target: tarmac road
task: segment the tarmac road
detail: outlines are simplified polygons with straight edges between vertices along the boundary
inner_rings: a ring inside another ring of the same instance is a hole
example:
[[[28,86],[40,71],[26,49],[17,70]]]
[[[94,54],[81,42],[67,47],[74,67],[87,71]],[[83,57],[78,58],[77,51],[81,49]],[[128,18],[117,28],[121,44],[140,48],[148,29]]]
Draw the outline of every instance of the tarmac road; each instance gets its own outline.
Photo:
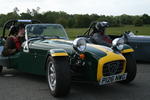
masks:
[[[99,86],[88,84],[84,84],[74,83],[72,86],[70,94],[66,97],[65,98],[61,98],[61,100],[150,100],[150,63],[138,63],[137,69],[138,67],[138,72],[136,77],[134,81],[130,84],[126,85],[122,85],[118,83],[110,84],[112,85]],[[49,94],[49,90],[47,84],[46,78],[42,76],[38,76],[24,73],[18,72],[14,70],[4,70],[3,75],[0,75],[0,100],[58,100],[58,99],[53,97]],[[15,76],[6,76],[4,75],[9,75],[7,74],[12,74]]]

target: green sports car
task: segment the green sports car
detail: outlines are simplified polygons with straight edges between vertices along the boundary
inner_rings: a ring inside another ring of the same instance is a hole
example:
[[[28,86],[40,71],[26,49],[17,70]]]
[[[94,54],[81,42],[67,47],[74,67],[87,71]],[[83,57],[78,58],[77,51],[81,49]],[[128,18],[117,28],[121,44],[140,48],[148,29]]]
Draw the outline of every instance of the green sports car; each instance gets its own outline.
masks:
[[[90,44],[85,42],[84,38],[77,38],[74,40],[69,40],[67,35],[62,25],[58,24],[26,24],[25,31],[25,40],[22,44],[21,50],[13,55],[5,57],[1,54],[0,57],[0,72],[2,72],[3,67],[11,68],[16,69],[20,71],[39,75],[43,75],[47,76],[47,80],[50,91],[51,94],[56,97],[64,96],[68,94],[70,89],[71,83],[72,80],[83,81],[95,82],[100,85],[109,84],[115,82],[119,82],[125,84],[129,83],[135,78],[136,74],[136,62],[133,56],[134,50],[129,46],[125,44],[123,40],[118,38],[113,40],[113,44],[111,48],[106,46]],[[0,40],[0,53],[2,52],[6,37],[5,30]],[[17,22],[13,24],[15,24],[20,22],[24,23],[32,22],[32,20],[14,20]]]

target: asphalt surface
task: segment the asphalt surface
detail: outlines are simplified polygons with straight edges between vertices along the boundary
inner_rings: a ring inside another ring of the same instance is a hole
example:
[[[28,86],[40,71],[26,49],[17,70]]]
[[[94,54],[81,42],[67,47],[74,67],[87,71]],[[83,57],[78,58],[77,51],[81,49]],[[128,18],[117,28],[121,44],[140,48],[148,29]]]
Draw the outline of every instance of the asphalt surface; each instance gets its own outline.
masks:
[[[118,83],[109,84],[111,85],[100,86],[89,84],[81,83],[83,84],[77,83],[73,83],[72,86],[70,94],[67,97],[63,98],[55,98],[50,95],[47,83],[46,78],[42,76],[38,76],[25,73],[22,73],[15,70],[4,70],[2,75],[0,75],[0,100],[60,100],[58,99],[65,100],[150,100],[150,63],[138,63],[137,66],[138,70],[137,75],[134,81],[131,83],[127,85],[123,85]]]

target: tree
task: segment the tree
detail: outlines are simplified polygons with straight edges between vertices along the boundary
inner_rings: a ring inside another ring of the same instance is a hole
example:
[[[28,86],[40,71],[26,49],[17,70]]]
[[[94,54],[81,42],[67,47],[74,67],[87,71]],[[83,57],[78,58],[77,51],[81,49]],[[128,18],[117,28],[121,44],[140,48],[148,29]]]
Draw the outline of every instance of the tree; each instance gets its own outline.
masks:
[[[35,15],[39,14],[40,7],[35,8],[37,9],[32,9],[31,14],[33,16],[37,16]]]
[[[90,19],[92,22],[98,20],[99,16],[100,15],[95,14],[91,14],[93,15],[90,15]]]
[[[143,20],[139,17],[137,17],[134,21],[134,25],[137,26],[142,26],[143,24]]]
[[[128,25],[132,25],[133,23],[133,17],[125,14],[121,15],[120,18],[121,24]]]
[[[89,26],[91,22],[90,17],[87,13],[86,15],[75,15],[75,27],[77,27],[84,28],[89,27]]]
[[[13,10],[14,15],[15,14],[18,14],[19,12],[18,6],[17,8],[16,6]]]
[[[56,20],[56,23],[61,24],[65,27],[67,27],[67,20],[63,18],[60,17],[60,18]]]
[[[144,24],[150,24],[150,16],[148,14],[144,14],[141,16],[133,16],[124,14],[120,16],[108,16],[104,15],[90,14],[92,15],[84,14],[67,14],[66,12],[62,11],[57,12],[53,11],[49,11],[41,13],[38,11],[40,11],[40,7],[38,7],[34,9],[27,9],[27,11],[19,14],[19,9],[16,7],[15,7],[12,12],[10,12],[6,14],[0,14],[0,25],[1,27],[4,23],[5,22],[10,19],[20,19],[18,18],[25,19],[37,19],[44,23],[59,23],[65,26],[65,27],[74,28],[72,27],[83,28],[87,28],[92,23],[90,22],[97,21],[105,21],[109,22],[111,26],[118,26],[116,27],[123,25],[133,25],[140,26]]]
[[[20,15],[21,19],[32,19],[32,16],[28,13],[21,13]]]
[[[69,17],[67,25],[70,29],[71,28],[75,27],[75,19],[73,15],[69,16]]]
[[[144,24],[150,24],[150,16],[146,15],[148,14],[143,14],[142,18],[140,19],[142,19]]]
[[[122,26],[121,25],[121,23],[119,17],[117,16],[118,17],[113,17],[111,20],[111,21],[110,25],[114,27]]]
[[[32,11],[31,13],[30,9],[27,8],[27,9],[26,13],[31,15]]]
[[[6,18],[8,17],[4,14],[0,14],[0,27],[3,27],[3,24],[8,20]]]

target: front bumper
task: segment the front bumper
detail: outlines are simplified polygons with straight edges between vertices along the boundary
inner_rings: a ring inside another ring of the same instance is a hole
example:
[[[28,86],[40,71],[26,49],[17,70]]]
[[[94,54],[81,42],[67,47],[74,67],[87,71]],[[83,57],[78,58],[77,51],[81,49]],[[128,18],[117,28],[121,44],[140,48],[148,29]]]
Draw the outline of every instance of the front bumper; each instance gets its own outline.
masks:
[[[110,63],[116,61],[122,61],[123,62],[122,66],[119,66],[124,68],[122,69],[121,73],[117,73],[117,74],[121,74],[125,73],[126,65],[126,61],[125,57],[121,54],[117,54],[113,52],[109,51],[105,52],[107,53],[107,55],[103,57],[98,60],[97,73],[97,81],[101,80],[102,78],[103,76],[104,78],[104,73],[103,72],[104,66],[106,63]]]

